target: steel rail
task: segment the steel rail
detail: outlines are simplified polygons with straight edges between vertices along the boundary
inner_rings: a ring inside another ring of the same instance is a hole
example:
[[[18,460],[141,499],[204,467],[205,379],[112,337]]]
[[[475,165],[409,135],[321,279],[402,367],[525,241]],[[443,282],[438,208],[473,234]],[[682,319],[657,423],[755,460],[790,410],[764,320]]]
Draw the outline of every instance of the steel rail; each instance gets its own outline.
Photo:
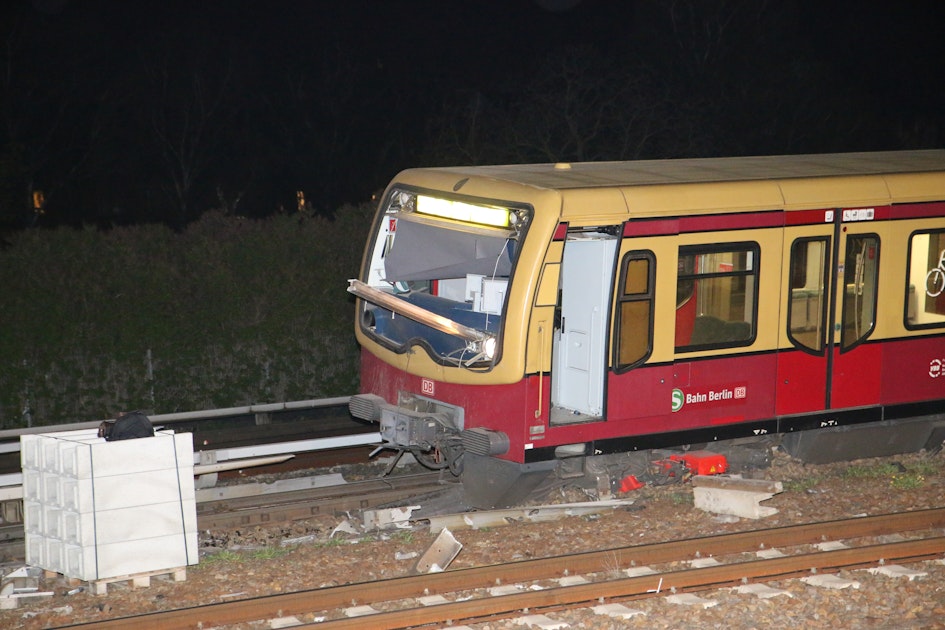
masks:
[[[328,478],[323,484],[287,489],[263,487],[260,492],[232,495],[226,491],[234,486],[198,490],[196,498],[198,531],[261,526],[306,519],[321,515],[333,515],[372,508],[413,497],[447,491],[459,482],[442,481],[440,472],[420,473],[357,481],[334,483]],[[20,524],[0,527],[0,557],[23,558],[25,553],[24,538],[24,525]]]
[[[576,574],[599,573],[607,569],[663,563],[688,559],[757,551],[762,548],[795,546],[833,540],[877,536],[908,531],[931,530],[945,528],[945,508],[933,509],[750,531],[522,561],[509,564],[451,570],[431,575],[410,576],[291,593],[95,622],[73,627],[126,628],[180,628],[231,624],[324,610],[334,610],[353,605],[410,598]],[[562,607],[604,599],[618,600],[664,594],[668,589],[685,590],[703,589],[747,579],[770,579],[892,560],[921,559],[945,554],[945,536],[925,539],[806,554],[664,573],[656,576],[636,577],[427,607],[321,622],[319,628],[393,628],[515,614],[525,609]]]
[[[194,451],[194,477],[222,471],[266,465],[291,458],[293,454],[359,446],[373,445],[382,442],[377,430],[344,436],[337,436],[249,446],[227,447],[218,449]],[[188,412],[152,415],[148,417],[155,426],[187,421],[202,420],[259,413],[268,413],[318,408],[341,407],[346,405],[350,397],[342,397],[264,404]],[[0,431],[0,440],[17,438],[21,435],[92,429],[98,427],[101,421]],[[21,473],[0,474],[0,502],[21,500],[23,498]],[[20,444],[18,438],[16,442],[0,443],[0,453],[19,452]]]
[[[359,446],[375,445],[381,441],[379,432],[371,432],[351,435],[241,447],[230,447],[209,451],[194,451],[194,476],[198,477],[223,471],[269,465],[288,460],[298,453],[331,450]],[[0,476],[0,502],[23,500],[22,481],[22,473],[13,473]]]
[[[914,561],[933,558],[945,553],[945,536],[926,539],[873,545],[865,547],[815,552],[787,557],[739,562],[716,566],[673,571],[638,577],[631,577],[436,605],[321,622],[317,627],[335,630],[345,628],[362,630],[407,628],[421,625],[454,622],[473,623],[520,614],[524,610],[543,611],[599,602],[646,598],[676,592],[704,590],[755,581],[781,579],[873,564],[882,561]]]
[[[153,424],[160,425],[196,420],[201,420],[261,413],[268,413],[345,405],[349,402],[350,396],[274,403],[266,403],[226,408],[148,415]],[[0,441],[14,439],[24,434],[46,433],[96,428],[106,419],[92,421],[4,430],[0,430]],[[10,445],[0,445],[0,452],[13,452],[18,449],[18,441],[17,448],[10,451]]]
[[[255,526],[303,519],[322,514],[333,514],[369,508],[417,495],[447,489],[438,472],[429,472],[417,474],[349,482],[341,484],[268,494],[215,500],[198,503],[197,521],[199,530],[208,530]]]

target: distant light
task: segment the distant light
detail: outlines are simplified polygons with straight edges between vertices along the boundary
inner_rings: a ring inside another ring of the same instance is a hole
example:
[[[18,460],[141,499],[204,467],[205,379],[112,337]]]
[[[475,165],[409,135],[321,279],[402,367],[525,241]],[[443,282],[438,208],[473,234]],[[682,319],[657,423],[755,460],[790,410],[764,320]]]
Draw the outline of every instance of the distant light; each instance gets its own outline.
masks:
[[[34,190],[32,194],[33,200],[33,213],[40,215],[45,214],[45,197],[43,191],[39,190]]]

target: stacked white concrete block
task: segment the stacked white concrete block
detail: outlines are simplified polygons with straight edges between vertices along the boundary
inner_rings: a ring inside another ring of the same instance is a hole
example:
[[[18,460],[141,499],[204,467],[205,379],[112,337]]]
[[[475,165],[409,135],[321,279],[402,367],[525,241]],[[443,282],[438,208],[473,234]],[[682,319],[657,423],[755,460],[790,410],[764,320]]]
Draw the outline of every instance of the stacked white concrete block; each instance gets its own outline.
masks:
[[[72,578],[91,581],[179,568],[198,563],[196,509],[193,473],[192,434],[157,431],[154,437],[107,442],[93,429],[21,436],[21,447],[27,563]]]

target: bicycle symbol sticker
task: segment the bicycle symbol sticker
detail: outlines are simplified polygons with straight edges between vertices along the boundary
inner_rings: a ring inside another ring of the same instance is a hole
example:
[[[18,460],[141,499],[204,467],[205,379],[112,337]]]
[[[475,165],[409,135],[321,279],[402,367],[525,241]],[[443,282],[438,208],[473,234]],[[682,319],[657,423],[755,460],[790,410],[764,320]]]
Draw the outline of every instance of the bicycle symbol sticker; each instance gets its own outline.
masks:
[[[938,266],[931,269],[928,273],[926,279],[926,292],[929,297],[938,297],[945,289],[945,250],[941,251]]]

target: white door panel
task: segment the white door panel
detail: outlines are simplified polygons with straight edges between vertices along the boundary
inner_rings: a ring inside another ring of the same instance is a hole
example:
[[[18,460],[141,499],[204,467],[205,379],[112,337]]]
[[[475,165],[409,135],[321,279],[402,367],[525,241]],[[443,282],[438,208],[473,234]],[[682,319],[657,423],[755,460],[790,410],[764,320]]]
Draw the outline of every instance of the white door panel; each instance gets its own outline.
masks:
[[[552,405],[574,413],[571,421],[578,421],[583,416],[601,417],[603,410],[607,341],[606,336],[613,268],[617,240],[605,234],[571,236],[565,244],[561,280],[561,326],[555,333],[554,365],[552,383]]]

